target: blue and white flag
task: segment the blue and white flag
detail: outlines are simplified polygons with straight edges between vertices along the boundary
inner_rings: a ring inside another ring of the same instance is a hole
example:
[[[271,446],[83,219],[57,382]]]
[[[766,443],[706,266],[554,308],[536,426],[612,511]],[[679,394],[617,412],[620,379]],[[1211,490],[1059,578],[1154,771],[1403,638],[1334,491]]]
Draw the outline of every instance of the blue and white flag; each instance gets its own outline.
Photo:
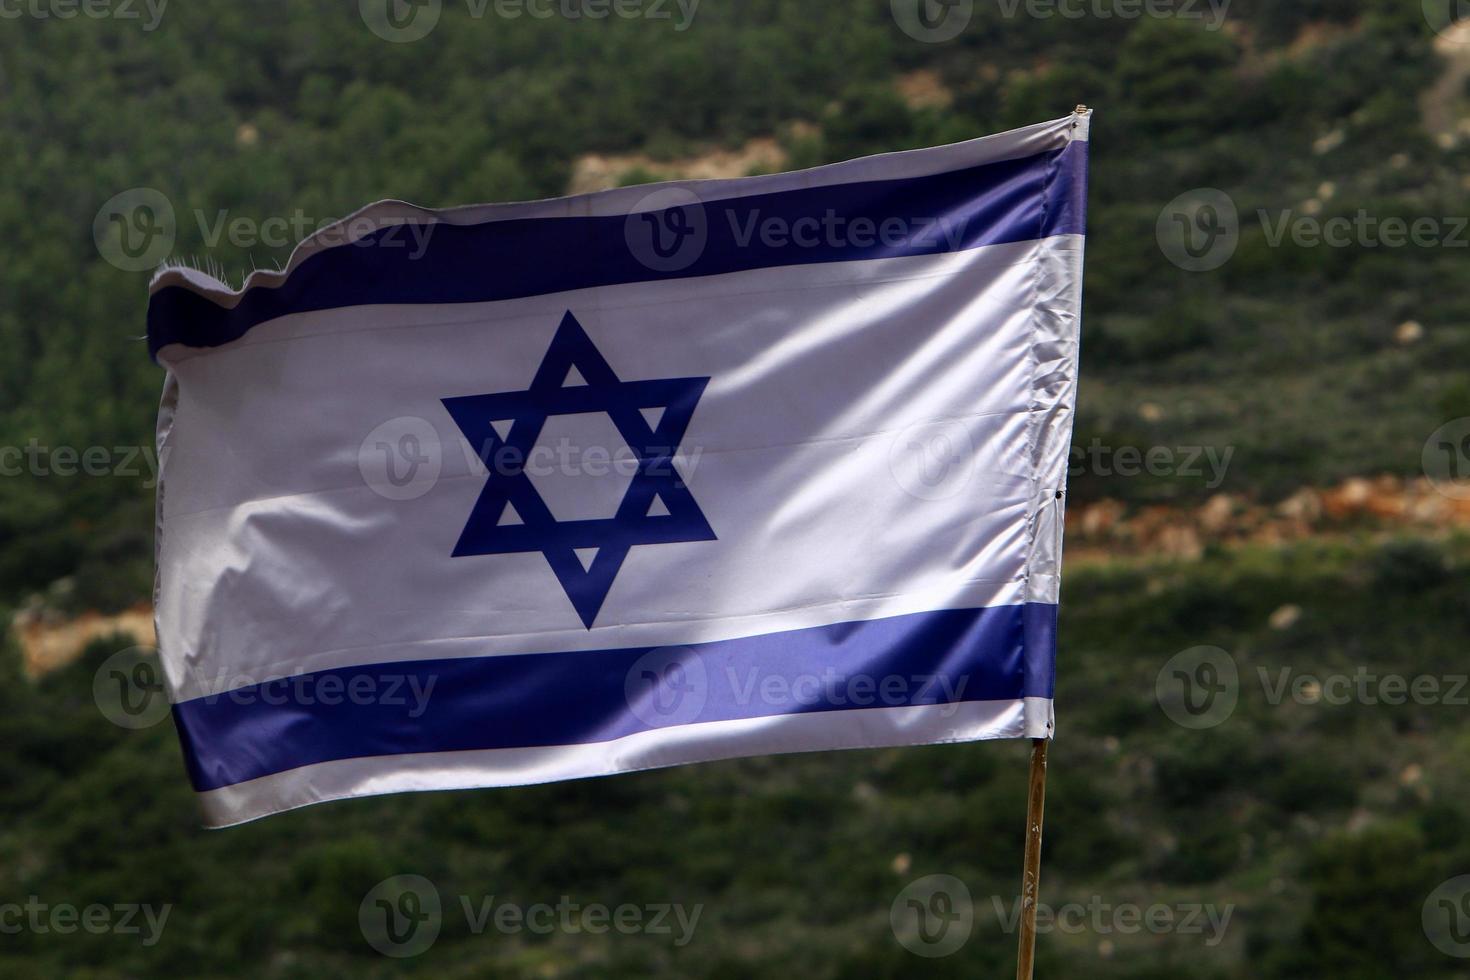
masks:
[[[1002,135],[769,176],[631,187],[553,201],[434,210],[381,202],[306,239],[281,271],[254,273],[238,291],[194,269],[166,268],[151,284],[149,349],[167,371],[159,421],[157,637],[188,772],[210,825],[222,826],[321,801],[402,791],[517,785],[757,754],[1051,735],[1062,501],[1076,389],[1089,116],[1082,113]]]

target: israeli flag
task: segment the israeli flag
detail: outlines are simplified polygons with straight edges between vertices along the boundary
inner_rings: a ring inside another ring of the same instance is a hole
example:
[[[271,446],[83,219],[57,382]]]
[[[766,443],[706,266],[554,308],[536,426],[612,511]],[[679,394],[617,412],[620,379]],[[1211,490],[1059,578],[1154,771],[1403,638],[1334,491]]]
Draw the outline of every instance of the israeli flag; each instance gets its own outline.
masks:
[[[282,271],[255,272],[238,291],[192,268],[165,268],[151,284],[149,350],[167,370],[158,426],[156,631],[187,769],[210,826],[224,826],[320,801],[404,791],[528,784],[757,754],[1051,735],[1062,502],[1076,387],[1089,117],[1086,112],[1001,135],[778,175],[631,187],[559,200],[438,210],[381,202],[305,240]]]

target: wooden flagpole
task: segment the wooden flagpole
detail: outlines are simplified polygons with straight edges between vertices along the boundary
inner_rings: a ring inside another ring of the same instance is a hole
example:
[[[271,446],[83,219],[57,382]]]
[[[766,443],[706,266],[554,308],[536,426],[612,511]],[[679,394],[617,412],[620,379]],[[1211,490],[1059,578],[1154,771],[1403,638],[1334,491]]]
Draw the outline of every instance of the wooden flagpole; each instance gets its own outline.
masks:
[[[1036,932],[1036,923],[1048,746],[1049,739],[1034,739],[1031,757],[1027,814],[1027,828],[1021,896],[1022,905],[1020,918],[1017,980],[1032,980]]]
[[[1037,911],[1049,738],[1034,739],[1030,762],[1026,839],[1024,852],[1017,967],[1017,980],[1033,980]],[[1091,110],[1084,104],[1078,104],[1074,111],[1074,129]],[[1059,490],[1056,497],[1061,498],[1062,494]]]
[[[1026,840],[1024,853],[1018,947],[1017,980],[1033,980],[1037,912],[1049,738],[1034,739],[1030,761]],[[1079,103],[1074,110],[1074,117],[1083,117],[1091,113],[1088,106]],[[1074,119],[1074,128],[1079,123]]]

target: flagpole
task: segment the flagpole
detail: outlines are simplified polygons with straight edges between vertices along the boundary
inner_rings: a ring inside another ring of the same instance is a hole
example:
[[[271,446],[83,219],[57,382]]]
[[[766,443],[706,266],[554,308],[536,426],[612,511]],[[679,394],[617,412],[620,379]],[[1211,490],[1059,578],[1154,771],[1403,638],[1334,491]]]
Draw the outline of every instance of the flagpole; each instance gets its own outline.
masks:
[[[1022,901],[1018,943],[1017,980],[1033,980],[1037,913],[1048,751],[1049,738],[1034,739],[1030,761],[1026,838],[1023,862]],[[1078,126],[1082,118],[1090,114],[1090,107],[1079,103],[1074,110],[1073,129]]]
[[[1017,980],[1032,980],[1034,959],[1039,878],[1046,779],[1048,738],[1034,739],[1031,757],[1027,814],[1027,830],[1025,847],[1017,972]]]

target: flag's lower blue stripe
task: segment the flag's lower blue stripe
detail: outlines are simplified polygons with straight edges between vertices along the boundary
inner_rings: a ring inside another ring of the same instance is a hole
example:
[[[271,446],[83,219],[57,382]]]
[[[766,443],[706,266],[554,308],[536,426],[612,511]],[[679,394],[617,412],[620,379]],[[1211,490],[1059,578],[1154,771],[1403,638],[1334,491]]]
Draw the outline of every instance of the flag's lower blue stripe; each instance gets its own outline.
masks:
[[[640,257],[629,244],[627,215],[497,220],[473,225],[436,224],[421,245],[399,228],[380,229],[355,244],[331,248],[306,258],[279,287],[250,289],[230,309],[183,286],[163,287],[151,297],[148,313],[149,349],[153,355],[170,343],[212,348],[239,339],[254,325],[289,314],[369,304],[449,304],[505,300],[592,287],[713,275],[773,267],[934,254],[1084,232],[1087,142],[1076,141],[1061,150],[923,177],[844,183],[704,202],[699,216],[683,208],[633,217],[661,228],[667,245],[681,228],[703,224],[707,238],[692,257],[671,251],[672,268]]]
[[[595,743],[674,725],[810,712],[1053,696],[1056,605],[1034,604],[921,613],[682,646],[394,662],[314,672],[182,702],[173,707],[192,784],[202,792],[311,764],[343,759],[403,754]]]

